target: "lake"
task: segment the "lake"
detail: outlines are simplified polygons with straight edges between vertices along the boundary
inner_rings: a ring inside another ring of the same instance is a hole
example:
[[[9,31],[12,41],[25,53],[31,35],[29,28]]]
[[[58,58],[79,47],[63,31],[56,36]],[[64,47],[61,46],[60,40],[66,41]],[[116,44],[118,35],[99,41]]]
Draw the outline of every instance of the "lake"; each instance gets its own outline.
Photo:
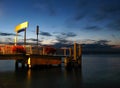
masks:
[[[53,68],[46,68],[48,69],[42,68],[36,69],[32,69],[26,70],[28,69],[21,69],[15,70],[15,61],[5,60],[0,60],[0,88],[120,88],[120,55],[116,54],[111,55],[109,54],[105,55],[101,54],[94,55],[93,54],[89,55],[83,55],[82,58],[82,68],[68,70],[63,67]]]

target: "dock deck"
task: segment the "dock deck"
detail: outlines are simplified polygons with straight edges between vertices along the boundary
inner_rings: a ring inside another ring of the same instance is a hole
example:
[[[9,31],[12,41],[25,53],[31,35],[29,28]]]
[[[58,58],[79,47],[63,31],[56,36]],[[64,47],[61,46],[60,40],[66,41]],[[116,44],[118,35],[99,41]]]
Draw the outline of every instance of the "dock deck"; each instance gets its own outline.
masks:
[[[16,53],[11,50],[11,47],[14,47],[11,45],[2,46],[0,50],[0,60],[15,60],[18,65],[18,63],[25,64],[29,65],[29,67],[36,65],[61,65],[59,64],[63,63],[62,58],[64,58],[64,63],[67,64],[77,62],[77,64],[81,64],[81,52],[80,48],[77,48],[77,44],[75,44],[74,47],[74,49],[65,49],[67,48],[61,49],[63,54],[56,53],[54,54],[52,53],[48,54],[46,53],[44,48],[42,47],[43,48],[39,47],[35,47],[29,46],[29,47],[27,46],[25,50],[26,50],[26,53]],[[66,53],[69,52],[68,54]],[[72,53],[73,51],[73,55]]]

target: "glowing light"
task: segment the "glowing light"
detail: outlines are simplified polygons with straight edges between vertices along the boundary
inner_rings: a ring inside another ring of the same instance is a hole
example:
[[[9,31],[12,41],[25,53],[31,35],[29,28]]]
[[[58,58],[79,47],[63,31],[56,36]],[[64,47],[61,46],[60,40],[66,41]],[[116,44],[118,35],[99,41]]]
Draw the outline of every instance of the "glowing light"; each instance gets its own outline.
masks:
[[[30,56],[28,59],[28,64],[27,62],[28,65],[30,69],[31,67]]]

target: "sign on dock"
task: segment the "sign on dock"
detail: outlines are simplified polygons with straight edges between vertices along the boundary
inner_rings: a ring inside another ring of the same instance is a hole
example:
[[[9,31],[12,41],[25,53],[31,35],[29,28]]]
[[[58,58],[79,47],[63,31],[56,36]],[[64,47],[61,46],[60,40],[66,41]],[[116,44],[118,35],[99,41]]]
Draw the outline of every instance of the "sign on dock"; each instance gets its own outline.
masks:
[[[20,32],[24,31],[28,26],[28,22],[27,21],[20,24],[15,27],[15,32],[19,33]]]

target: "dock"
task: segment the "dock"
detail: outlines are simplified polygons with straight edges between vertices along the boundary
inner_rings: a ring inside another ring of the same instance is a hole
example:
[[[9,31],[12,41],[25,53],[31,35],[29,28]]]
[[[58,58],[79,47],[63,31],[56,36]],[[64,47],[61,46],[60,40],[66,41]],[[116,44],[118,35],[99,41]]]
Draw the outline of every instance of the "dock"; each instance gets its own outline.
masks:
[[[15,60],[15,66],[18,67],[18,64],[21,63],[23,67],[24,66],[28,66],[26,67],[31,68],[35,66],[36,65],[50,65],[55,66],[53,65],[57,66],[55,65],[61,66],[62,62],[66,68],[67,67],[81,66],[82,62],[82,48],[80,44],[74,43],[73,47],[69,48],[62,48],[58,50],[62,52],[57,53],[59,52],[55,51],[54,53],[54,49],[50,49],[53,51],[49,52],[45,50],[47,49],[44,47],[37,47],[33,46],[35,47],[29,45],[25,47],[25,51],[27,52],[23,53],[22,53],[20,49],[16,51],[20,51],[18,52],[14,52],[14,48],[13,50],[14,45],[1,45],[0,48],[0,60]]]

